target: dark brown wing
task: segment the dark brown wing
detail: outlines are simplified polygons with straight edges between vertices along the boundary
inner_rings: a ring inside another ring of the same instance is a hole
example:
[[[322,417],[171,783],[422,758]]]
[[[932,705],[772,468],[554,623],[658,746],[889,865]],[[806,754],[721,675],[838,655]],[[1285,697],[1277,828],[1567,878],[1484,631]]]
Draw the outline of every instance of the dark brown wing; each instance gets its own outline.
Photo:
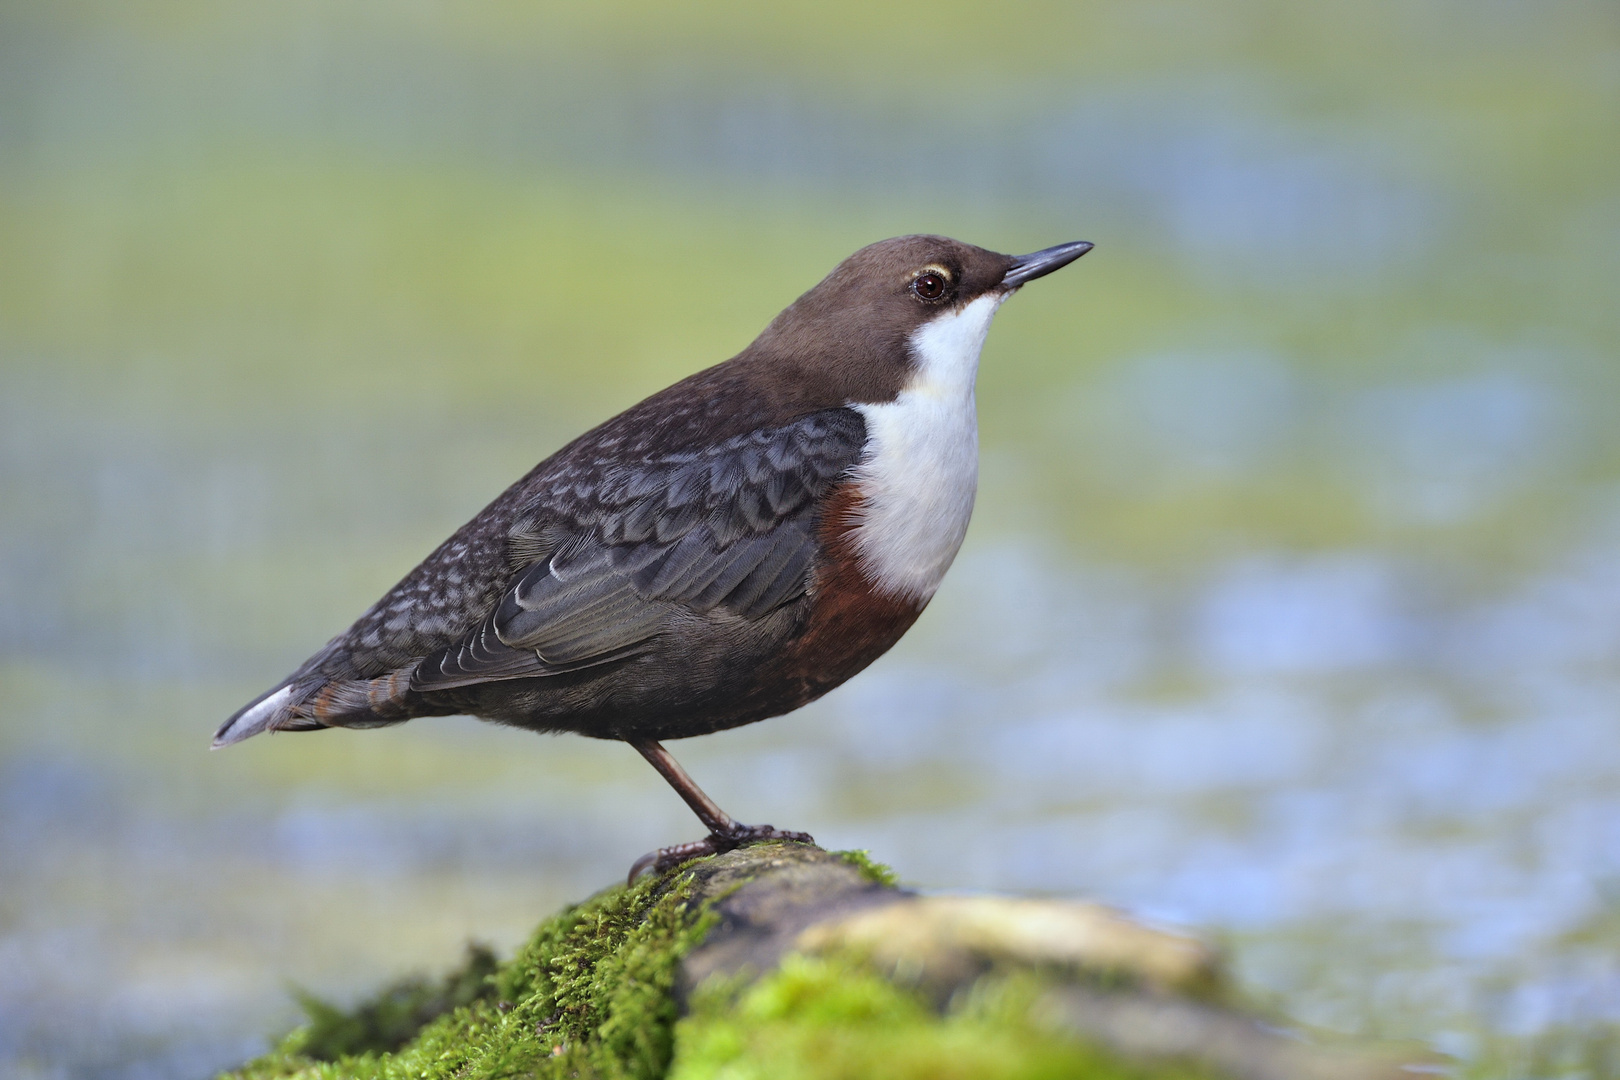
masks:
[[[601,462],[591,484],[580,483],[578,473],[562,476],[538,497],[509,536],[511,550],[529,564],[478,627],[456,644],[426,656],[411,677],[410,689],[424,693],[491,681],[542,676],[594,666],[629,656],[662,632],[680,612],[704,614],[720,610],[745,618],[759,618],[804,593],[819,549],[815,534],[817,506],[860,455],[865,438],[864,420],[855,411],[841,408],[810,414],[787,425],[739,436],[708,447],[629,462]]]

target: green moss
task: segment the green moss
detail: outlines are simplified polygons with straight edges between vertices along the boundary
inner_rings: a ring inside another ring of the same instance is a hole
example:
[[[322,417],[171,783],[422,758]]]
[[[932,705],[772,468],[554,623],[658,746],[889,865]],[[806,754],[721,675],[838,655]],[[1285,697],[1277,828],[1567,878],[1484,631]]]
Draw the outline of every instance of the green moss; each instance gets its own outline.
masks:
[[[499,968],[494,953],[485,946],[471,945],[464,965],[436,985],[422,978],[412,978],[401,981],[349,1012],[307,993],[298,992],[299,1003],[309,1018],[309,1025],[302,1035],[301,1054],[317,1060],[332,1061],[369,1052],[380,1053],[396,1051],[433,1020],[446,1013],[490,997],[494,991],[491,978]]]
[[[876,884],[888,887],[898,887],[898,875],[889,867],[871,859],[869,851],[863,850],[847,850],[834,853],[841,859],[857,868],[866,879]]]
[[[324,1080],[410,1077],[421,1080],[515,1077],[650,1078],[663,1076],[672,1055],[677,1006],[673,992],[679,961],[705,934],[713,917],[690,906],[691,876],[676,875],[609,890],[548,920],[510,962],[480,975],[469,993],[466,980],[450,980],[438,999],[451,1010],[422,1026],[410,1043],[387,1048],[424,999],[392,989],[346,1015],[323,1004],[312,1011],[312,1023],[290,1034],[273,1052],[228,1075],[232,1080]],[[451,1001],[450,990],[460,987],[463,1000]],[[395,1025],[382,1032],[383,1019]]]
[[[1040,1027],[1030,1020],[1031,1007],[1046,985],[1032,974],[984,978],[968,993],[960,994],[941,1015],[919,993],[893,984],[852,957],[808,957],[789,956],[777,971],[745,989],[719,982],[701,987],[693,997],[690,1014],[676,1025],[677,1048],[670,1080],[754,1080],[856,1080],[861,1077],[888,1080],[1044,1080],[1208,1080],[1213,1074],[1192,1065],[1131,1063]]]

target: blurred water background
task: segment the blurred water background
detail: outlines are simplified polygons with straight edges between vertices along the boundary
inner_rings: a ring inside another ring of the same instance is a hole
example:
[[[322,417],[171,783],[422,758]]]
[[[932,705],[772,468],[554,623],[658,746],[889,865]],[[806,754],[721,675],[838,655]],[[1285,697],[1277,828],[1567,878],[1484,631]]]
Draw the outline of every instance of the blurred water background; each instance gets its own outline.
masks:
[[[205,748],[215,724],[325,641],[489,498],[569,437],[687,372],[734,354],[784,305],[857,246],[894,233],[935,230],[1014,253],[1083,237],[1098,251],[1008,304],[989,338],[980,385],[984,467],[976,523],[935,605],[894,653],[826,700],[790,717],[674,747],[723,806],[874,854],[923,887],[1095,896],[1229,941],[1242,979],[1308,1021],[1347,1032],[1421,1039],[1472,1062],[1476,1075],[1614,1075],[1620,974],[1620,8],[1594,0],[1368,0],[894,5],[293,3],[0,4],[0,1077],[200,1077],[254,1053],[296,1020],[291,984],[343,1001],[389,977],[448,965],[471,937],[508,949],[544,914],[616,879],[642,850],[697,835],[690,813],[627,747],[442,720]]]

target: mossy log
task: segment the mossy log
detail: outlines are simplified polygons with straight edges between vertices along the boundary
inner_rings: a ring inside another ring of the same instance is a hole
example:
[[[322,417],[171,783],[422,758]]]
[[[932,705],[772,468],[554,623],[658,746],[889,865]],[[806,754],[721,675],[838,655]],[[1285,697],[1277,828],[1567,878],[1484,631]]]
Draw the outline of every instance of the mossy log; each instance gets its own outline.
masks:
[[[617,886],[544,922],[524,948],[502,965],[481,949],[441,984],[409,981],[350,1011],[306,1001],[312,1021],[228,1078],[492,1078],[503,1077],[746,1078],[1088,1078],[1092,1080],[1387,1080],[1408,1075],[1412,1057],[1325,1048],[1238,1004],[1215,952],[1197,940],[1141,925],[1098,905],[988,897],[920,896],[896,886],[889,872],[856,853],[830,853],[809,845],[764,843],[695,862],[630,887]]]

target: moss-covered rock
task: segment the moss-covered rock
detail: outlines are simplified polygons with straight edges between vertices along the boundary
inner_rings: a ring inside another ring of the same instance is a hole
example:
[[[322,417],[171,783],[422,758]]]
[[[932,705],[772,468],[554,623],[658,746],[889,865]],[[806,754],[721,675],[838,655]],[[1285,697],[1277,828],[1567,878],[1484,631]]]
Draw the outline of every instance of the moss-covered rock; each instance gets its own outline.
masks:
[[[647,1080],[663,1076],[671,1059],[678,1006],[674,988],[681,958],[702,939],[713,918],[691,902],[692,873],[643,880],[632,888],[614,887],[545,921],[514,958],[485,975],[480,993],[425,1022],[390,1052],[372,1044],[322,1060],[333,1045],[328,1033],[345,1029],[328,1005],[315,1009],[310,1024],[291,1033],[269,1054],[228,1075],[234,1080],[411,1078],[421,1080],[523,1077],[604,1077]],[[397,986],[351,1011],[350,1017],[366,1017],[402,994]]]
[[[749,1078],[1088,1078],[1092,1080],[1307,1080],[1364,1080],[1395,1075],[1388,1062],[1320,1054],[1225,1006],[1214,955],[1192,940],[1148,929],[1094,906],[1009,900],[921,898],[895,887],[891,873],[858,854],[831,854],[807,845],[766,843],[694,863],[629,887],[614,887],[547,920],[512,960],[497,966],[487,952],[472,952],[464,968],[438,984],[417,980],[399,984],[350,1011],[306,1000],[311,1021],[227,1080],[583,1078],[742,1080]]]
[[[407,978],[387,988],[373,998],[347,1011],[304,992],[296,995],[310,1022],[301,1033],[300,1053],[317,1061],[333,1061],[368,1053],[391,1053],[408,1043],[427,1023],[456,1008],[469,1006],[492,996],[495,991],[492,978],[500,968],[494,953],[487,946],[469,945],[465,963],[436,984],[421,978]]]
[[[689,1013],[679,1021],[671,1080],[828,1080],[832,1078],[881,1078],[888,1080],[1056,1080],[1063,1078],[1099,1080],[1207,1080],[1220,1074],[1187,1060],[1132,1061],[1038,1021],[1033,1007],[1048,989],[1047,980],[1027,974],[983,977],[969,992],[953,996],[941,1011],[924,991],[896,983],[849,954],[830,957],[790,954],[775,971],[742,989],[712,982],[694,995]]]

